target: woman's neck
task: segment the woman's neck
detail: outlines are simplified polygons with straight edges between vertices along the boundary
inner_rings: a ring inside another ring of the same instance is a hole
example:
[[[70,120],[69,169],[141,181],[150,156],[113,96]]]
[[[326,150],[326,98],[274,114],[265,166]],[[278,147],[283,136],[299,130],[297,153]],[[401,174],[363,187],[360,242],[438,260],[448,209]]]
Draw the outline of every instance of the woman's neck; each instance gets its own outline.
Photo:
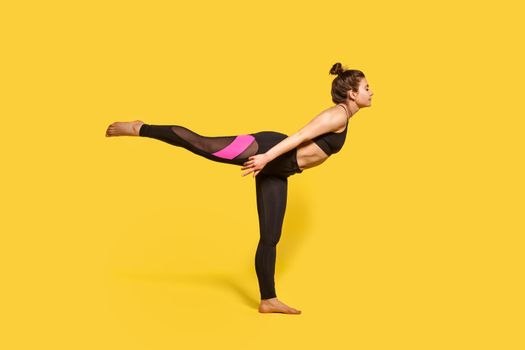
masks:
[[[359,111],[359,107],[354,103],[343,102],[339,103],[345,110],[346,112],[346,117],[349,119],[355,114]]]
[[[351,118],[353,115],[359,111],[359,108],[355,102],[351,101],[350,102],[346,101],[339,104],[345,108],[347,114],[347,118]]]

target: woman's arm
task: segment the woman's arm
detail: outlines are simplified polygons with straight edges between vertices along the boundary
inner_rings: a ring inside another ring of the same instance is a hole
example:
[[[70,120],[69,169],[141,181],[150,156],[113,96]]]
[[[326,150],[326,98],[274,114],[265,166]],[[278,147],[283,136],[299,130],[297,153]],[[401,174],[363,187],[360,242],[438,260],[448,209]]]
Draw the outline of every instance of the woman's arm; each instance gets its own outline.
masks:
[[[323,112],[312,120],[297,132],[291,135],[274,146],[265,153],[269,160],[270,161],[295,148],[304,142],[326,133],[336,131],[346,124],[346,116],[342,114],[336,113]]]

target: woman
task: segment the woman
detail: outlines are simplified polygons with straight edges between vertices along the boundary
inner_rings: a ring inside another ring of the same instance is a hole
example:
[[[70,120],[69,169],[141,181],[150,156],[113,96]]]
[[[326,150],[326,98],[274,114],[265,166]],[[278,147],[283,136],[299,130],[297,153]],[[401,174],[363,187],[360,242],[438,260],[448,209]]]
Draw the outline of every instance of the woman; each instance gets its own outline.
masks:
[[[301,311],[288,306],[277,299],[274,282],[276,255],[276,246],[279,241],[286,208],[288,177],[294,174],[323,163],[330,155],[338,152],[342,147],[346,137],[348,120],[361,108],[370,106],[373,94],[363,73],[358,70],[345,70],[340,63],[335,63],[329,73],[337,76],[332,83],[332,100],[336,105],[323,111],[297,132],[290,136],[278,132],[268,131],[232,136],[202,136],[182,126],[176,125],[151,125],[139,120],[128,122],[114,122],[107,129],[106,136],[140,136],[154,138],[185,149],[214,161],[232,164],[241,166],[242,177],[252,173],[256,183],[256,193],[260,232],[260,238],[255,257],[255,266],[261,298],[259,312],[264,313],[276,312],[299,315]]]

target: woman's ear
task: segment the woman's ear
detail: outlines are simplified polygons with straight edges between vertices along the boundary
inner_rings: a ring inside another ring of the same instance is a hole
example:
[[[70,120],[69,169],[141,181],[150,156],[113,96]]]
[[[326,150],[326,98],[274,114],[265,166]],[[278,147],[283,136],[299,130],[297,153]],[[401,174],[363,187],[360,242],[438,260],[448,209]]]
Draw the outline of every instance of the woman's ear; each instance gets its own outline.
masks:
[[[357,93],[352,90],[348,90],[347,93],[347,98],[353,101],[355,101],[357,94]]]

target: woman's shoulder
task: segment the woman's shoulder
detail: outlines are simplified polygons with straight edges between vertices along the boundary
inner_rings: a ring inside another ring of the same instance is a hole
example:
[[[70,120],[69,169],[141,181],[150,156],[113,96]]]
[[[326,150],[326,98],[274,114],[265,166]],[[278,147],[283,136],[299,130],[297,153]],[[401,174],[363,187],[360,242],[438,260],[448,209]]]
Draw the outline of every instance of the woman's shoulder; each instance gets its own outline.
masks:
[[[318,117],[329,119],[336,121],[343,126],[346,125],[347,119],[347,114],[345,108],[337,104],[329,107],[319,113]]]
[[[328,115],[332,116],[337,115],[341,115],[345,116],[347,115],[346,111],[343,106],[340,105],[340,104],[337,104],[330,106],[320,112],[319,115]]]

